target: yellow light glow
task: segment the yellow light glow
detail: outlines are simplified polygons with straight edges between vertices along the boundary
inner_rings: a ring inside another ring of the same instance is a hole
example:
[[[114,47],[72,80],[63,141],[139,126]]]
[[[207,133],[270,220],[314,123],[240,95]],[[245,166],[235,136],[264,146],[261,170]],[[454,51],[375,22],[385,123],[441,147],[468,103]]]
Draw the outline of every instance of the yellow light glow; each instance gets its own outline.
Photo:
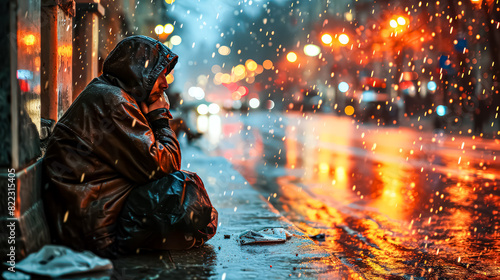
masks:
[[[248,59],[245,63],[246,68],[251,71],[255,71],[256,70],[258,65],[257,64],[254,60],[250,59]]]
[[[264,69],[262,65],[258,65],[255,71],[256,74],[261,74],[262,73]]]
[[[221,72],[222,68],[218,65],[213,65],[211,68],[212,73],[216,74],[220,72]]]
[[[158,35],[162,34],[164,31],[164,26],[162,25],[157,25],[155,28],[155,33]]]
[[[176,35],[174,35],[170,40],[170,41],[172,44],[173,45],[177,45],[181,44],[182,40],[182,38],[180,36]]]
[[[288,56],[286,57],[288,61],[293,63],[294,62],[297,60],[297,56],[296,53],[292,52],[290,52],[286,55]]]
[[[330,167],[328,163],[324,162],[323,162],[319,164],[319,168],[318,168],[320,173],[329,173],[330,169]]]
[[[347,13],[344,13],[344,16],[347,21],[352,21],[353,19],[353,14],[349,12],[345,12]]]
[[[225,56],[230,54],[231,50],[229,47],[225,46],[220,46],[218,50],[219,54]]]
[[[349,38],[348,35],[344,34],[340,34],[338,39],[341,44],[345,45],[349,42]]]
[[[240,64],[235,67],[234,68],[234,72],[233,72],[237,77],[245,75],[245,66],[244,66]]]
[[[321,39],[324,44],[331,44],[333,40],[332,36],[329,34],[326,34],[322,35]]]
[[[28,46],[30,46],[34,45],[36,41],[36,37],[32,34],[28,34],[30,35],[25,35],[23,38],[23,42]]]
[[[336,167],[335,172],[335,178],[337,182],[345,182],[347,178],[347,175],[346,168],[342,166],[338,166],[340,167]]]
[[[354,114],[354,110],[353,106],[349,105],[345,107],[345,111],[346,115],[350,115],[349,116]]]
[[[241,99],[241,95],[240,92],[236,91],[232,93],[232,98],[235,100],[239,100]]]
[[[173,25],[169,23],[170,24],[166,24],[164,27],[163,32],[167,34],[171,34],[174,30],[174,26]]]
[[[273,65],[273,62],[269,60],[265,60],[263,63],[263,65],[264,69],[268,70],[272,69]]]
[[[396,28],[398,25],[397,21],[393,19],[390,21],[390,25],[392,28]]]
[[[315,56],[319,55],[321,51],[320,47],[317,46],[313,44],[308,44],[304,46],[304,53],[308,56],[314,57]]]
[[[166,78],[168,84],[169,84],[173,83],[174,79],[174,77],[172,73],[169,73]]]
[[[213,79],[215,85],[220,85],[222,83],[221,78],[222,80],[223,73],[222,73],[218,72],[220,73],[215,74],[214,79],[214,81]]]
[[[63,57],[71,57],[73,52],[72,45],[63,45],[58,47],[58,54]]]
[[[172,4],[176,1],[174,0],[166,0],[164,1],[168,4]]]
[[[226,83],[226,84],[230,82],[231,80],[231,75],[230,75],[226,73],[221,76],[221,81],[222,83]]]
[[[406,24],[406,19],[403,17],[401,16],[397,18],[397,22],[398,24],[403,26],[404,25]]]

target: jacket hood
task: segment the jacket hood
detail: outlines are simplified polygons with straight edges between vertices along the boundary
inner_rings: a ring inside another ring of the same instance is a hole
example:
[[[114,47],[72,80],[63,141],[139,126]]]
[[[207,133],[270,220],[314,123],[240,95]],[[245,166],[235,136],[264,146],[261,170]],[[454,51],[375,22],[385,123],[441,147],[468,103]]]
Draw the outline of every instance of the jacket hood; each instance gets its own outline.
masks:
[[[178,60],[178,56],[163,44],[159,41],[145,36],[137,35],[128,37],[119,42],[107,57],[104,62],[102,76],[112,84],[121,88],[130,95],[138,102],[142,102],[148,99],[154,85],[160,73],[167,67],[167,74],[171,72]]]

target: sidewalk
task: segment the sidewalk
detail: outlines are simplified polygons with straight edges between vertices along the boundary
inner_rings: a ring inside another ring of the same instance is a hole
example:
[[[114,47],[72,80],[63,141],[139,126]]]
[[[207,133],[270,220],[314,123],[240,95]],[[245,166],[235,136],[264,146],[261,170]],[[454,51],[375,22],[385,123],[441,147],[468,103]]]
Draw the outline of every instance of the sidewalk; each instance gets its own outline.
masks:
[[[174,251],[125,257],[114,261],[115,269],[112,276],[120,279],[256,279],[309,278],[348,279],[352,270],[342,264],[340,260],[328,254],[311,240],[300,232],[259,195],[231,165],[226,159],[219,157],[209,157],[196,147],[183,145],[183,161],[182,168],[196,172],[203,180],[214,206],[219,211],[219,225],[217,234],[203,248],[186,251]],[[264,227],[283,227],[295,235],[283,244],[261,245],[249,245],[241,246],[237,241],[238,235],[245,230],[254,229],[258,230]]]

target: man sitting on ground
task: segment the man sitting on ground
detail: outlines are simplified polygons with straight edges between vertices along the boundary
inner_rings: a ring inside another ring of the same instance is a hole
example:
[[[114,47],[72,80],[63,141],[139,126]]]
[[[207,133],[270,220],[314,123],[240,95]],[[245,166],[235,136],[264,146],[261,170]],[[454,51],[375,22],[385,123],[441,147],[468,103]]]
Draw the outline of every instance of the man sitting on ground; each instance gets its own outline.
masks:
[[[89,249],[102,256],[110,257],[144,248],[153,250],[186,249],[201,245],[215,234],[217,225],[217,211],[213,208],[202,182],[196,174],[181,170],[181,151],[175,134],[169,126],[170,113],[168,99],[164,92],[168,86],[166,75],[171,72],[179,57],[160,42],[146,36],[132,36],[120,41],[104,62],[102,75],[90,82],[55,126],[44,159],[44,170],[47,181],[44,197],[51,232],[56,242],[78,249]]]

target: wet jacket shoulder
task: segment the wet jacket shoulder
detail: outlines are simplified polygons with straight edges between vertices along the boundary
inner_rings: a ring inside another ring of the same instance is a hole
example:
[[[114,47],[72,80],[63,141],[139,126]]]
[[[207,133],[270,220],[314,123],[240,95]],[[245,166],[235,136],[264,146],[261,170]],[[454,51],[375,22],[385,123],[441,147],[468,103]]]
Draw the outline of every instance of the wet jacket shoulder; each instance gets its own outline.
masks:
[[[180,169],[181,159],[179,144],[174,133],[170,128],[168,121],[170,114],[167,109],[155,110],[146,115],[141,112],[139,104],[147,99],[159,74],[166,68],[168,73],[172,70],[178,57],[158,41],[142,36],[132,36],[119,43],[104,62],[103,75],[93,80],[78,97],[57,124],[48,145],[44,159],[45,175],[49,183],[49,188],[45,193],[47,208],[55,237],[62,243],[78,249],[103,250],[114,243],[114,228],[117,217],[129,192],[135,186],[150,182]]]

